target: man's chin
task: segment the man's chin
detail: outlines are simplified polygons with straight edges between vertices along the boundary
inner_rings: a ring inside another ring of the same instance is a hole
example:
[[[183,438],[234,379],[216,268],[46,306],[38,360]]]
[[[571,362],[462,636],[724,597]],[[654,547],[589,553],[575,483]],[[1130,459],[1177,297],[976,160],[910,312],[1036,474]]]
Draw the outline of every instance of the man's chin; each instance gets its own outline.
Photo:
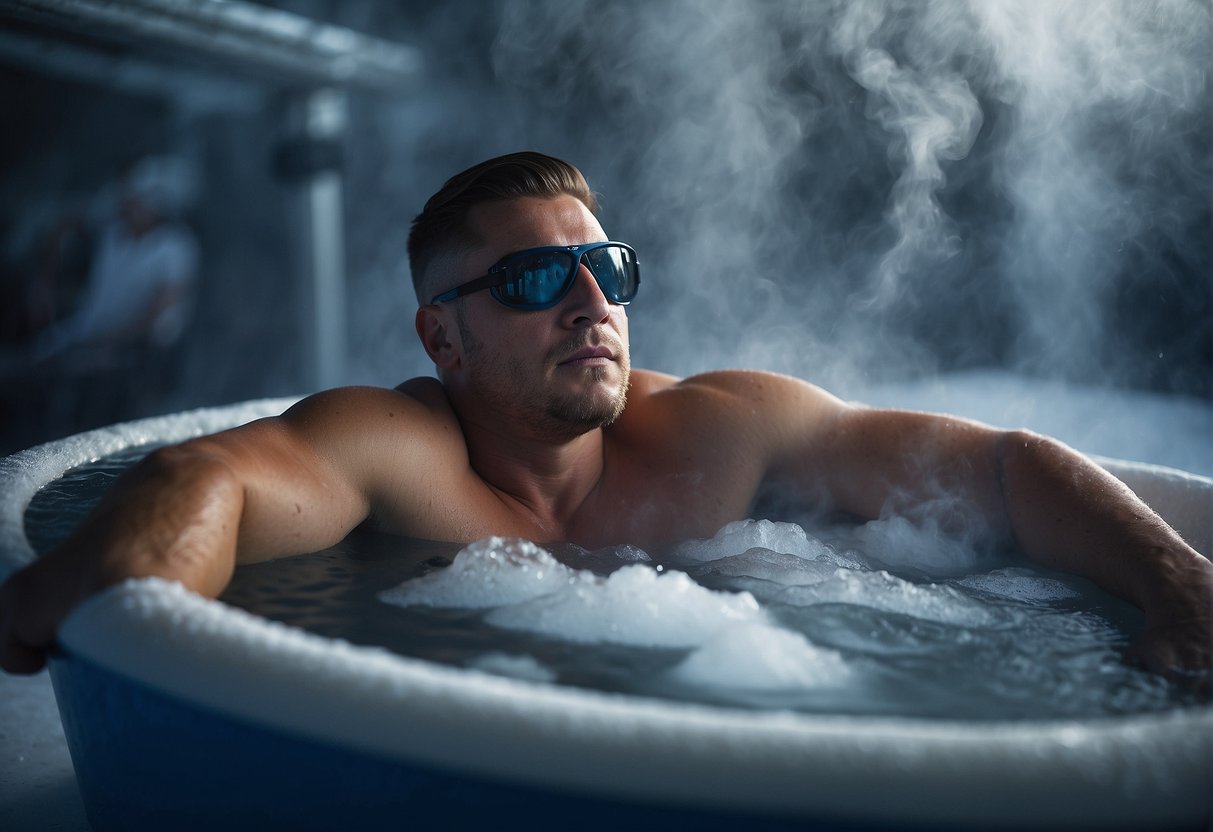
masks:
[[[552,401],[548,409],[548,416],[580,433],[610,425],[621,415],[626,405],[627,382],[626,375],[623,381],[604,378],[593,383],[590,389]]]

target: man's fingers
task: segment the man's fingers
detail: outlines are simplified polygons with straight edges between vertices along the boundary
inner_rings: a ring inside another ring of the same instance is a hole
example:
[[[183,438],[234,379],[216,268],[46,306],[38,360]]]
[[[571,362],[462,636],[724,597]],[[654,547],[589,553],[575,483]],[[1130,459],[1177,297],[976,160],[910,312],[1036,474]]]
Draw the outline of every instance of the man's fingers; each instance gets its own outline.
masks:
[[[0,668],[9,673],[30,674],[38,672],[45,666],[47,654],[54,642],[58,625],[62,617],[62,604],[55,594],[63,585],[56,582],[58,575],[52,572],[48,579],[40,560],[13,575],[0,586]]]
[[[1126,661],[1158,674],[1183,687],[1191,689],[1203,696],[1213,693],[1213,648],[1210,644],[1207,621],[1199,620],[1149,628],[1125,653]]]

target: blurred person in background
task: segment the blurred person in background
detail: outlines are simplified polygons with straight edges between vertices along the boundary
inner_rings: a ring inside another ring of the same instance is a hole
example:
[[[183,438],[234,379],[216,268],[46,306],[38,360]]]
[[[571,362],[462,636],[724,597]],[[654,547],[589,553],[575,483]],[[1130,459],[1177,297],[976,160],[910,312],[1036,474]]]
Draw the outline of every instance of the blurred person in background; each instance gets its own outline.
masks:
[[[119,183],[115,195],[101,195],[95,216],[67,214],[42,236],[42,250],[32,279],[22,289],[17,314],[6,315],[6,334],[21,341],[5,362],[4,398],[14,400],[10,409],[63,433],[147,413],[166,392],[192,312],[198,261],[197,238],[182,219],[197,193],[197,175],[187,160],[172,156],[152,156],[141,159]],[[83,271],[85,278],[75,291],[73,273]]]

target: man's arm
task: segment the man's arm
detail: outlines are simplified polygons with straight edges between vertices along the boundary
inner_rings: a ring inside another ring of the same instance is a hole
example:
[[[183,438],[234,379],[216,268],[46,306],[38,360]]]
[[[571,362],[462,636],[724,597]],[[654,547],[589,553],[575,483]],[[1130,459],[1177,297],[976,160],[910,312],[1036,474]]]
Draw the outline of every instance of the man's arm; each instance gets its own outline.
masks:
[[[279,416],[155,452],[125,475],[64,544],[13,575],[0,589],[0,666],[11,672],[33,673],[42,667],[60,622],[74,606],[89,595],[128,577],[156,576],[179,581],[191,589],[214,598],[226,588],[236,564],[321,549],[337,542],[370,514],[377,493],[382,491],[386,460],[407,467],[411,432],[400,428],[426,417],[417,401],[392,391],[350,388],[316,395]]]
[[[808,496],[828,495],[835,508],[866,518],[876,518],[886,509],[904,510],[944,494],[964,498],[985,525],[984,532],[1018,547],[1028,558],[1044,566],[1088,577],[1103,589],[1138,606],[1145,612],[1147,629],[1135,650],[1156,671],[1213,669],[1213,566],[1116,478],[1062,443],[1025,431],[1000,431],[968,420],[914,412],[881,410],[846,404],[810,386],[789,379],[777,386],[775,408],[780,414],[771,466],[776,476],[792,483]]]

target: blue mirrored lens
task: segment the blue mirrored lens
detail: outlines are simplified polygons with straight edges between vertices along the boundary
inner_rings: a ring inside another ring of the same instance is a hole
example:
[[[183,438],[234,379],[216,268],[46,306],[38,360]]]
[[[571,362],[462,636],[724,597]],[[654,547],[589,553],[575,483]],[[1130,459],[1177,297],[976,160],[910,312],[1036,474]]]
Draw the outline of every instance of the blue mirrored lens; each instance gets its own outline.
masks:
[[[512,279],[501,287],[502,295],[508,300],[528,304],[541,304],[550,302],[560,297],[573,276],[576,263],[573,256],[565,252],[551,252],[532,256],[511,267]]]
[[[559,302],[568,291],[576,277],[579,261],[577,255],[565,250],[525,254],[518,260],[504,264],[507,281],[493,288],[494,297],[507,305],[536,309],[546,308]],[[635,257],[629,250],[619,245],[612,244],[599,247],[584,253],[584,262],[594,276],[604,296],[614,303],[628,303],[635,296],[638,285],[638,270]]]
[[[636,270],[629,251],[618,246],[609,246],[587,252],[584,257],[587,265],[595,277],[604,295],[610,300],[617,303],[628,303],[636,293]]]

